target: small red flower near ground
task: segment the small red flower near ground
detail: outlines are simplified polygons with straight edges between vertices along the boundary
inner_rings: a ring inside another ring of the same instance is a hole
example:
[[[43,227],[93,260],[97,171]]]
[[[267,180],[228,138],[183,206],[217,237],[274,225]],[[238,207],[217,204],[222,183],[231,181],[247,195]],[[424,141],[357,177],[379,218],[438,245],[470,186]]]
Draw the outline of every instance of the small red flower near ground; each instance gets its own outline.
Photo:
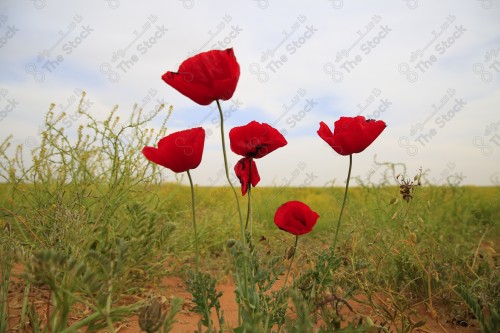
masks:
[[[259,175],[255,161],[251,158],[242,158],[237,163],[234,168],[236,175],[239,179],[241,184],[242,195],[244,196],[248,189],[250,182],[253,187],[257,185],[260,180],[260,175]]]
[[[189,58],[182,62],[177,72],[168,71],[161,77],[164,81],[182,94],[201,105],[208,105],[215,100],[227,100],[232,97],[236,88],[240,74],[240,68],[235,56],[232,48],[224,50],[214,50],[201,53]]]
[[[320,122],[320,127],[317,132],[320,137],[332,147],[335,151],[341,155],[350,155],[354,153],[359,153],[366,149],[381,133],[386,128],[386,124],[383,121],[367,120],[362,116],[355,117],[342,117],[334,123],[334,132],[332,133],[329,127],[324,122]]]
[[[250,158],[259,158],[263,157],[277,149],[286,145],[287,141],[278,130],[265,123],[261,123],[253,121],[246,125],[232,128],[229,133],[230,143],[231,150],[235,153],[242,156]]]
[[[309,233],[315,225],[319,216],[316,212],[312,211],[309,206],[299,201],[289,201],[278,208],[275,214],[274,219],[275,224],[281,229],[297,236]]]
[[[188,170],[197,168],[201,162],[204,147],[205,137],[205,130],[200,127],[186,130],[173,133],[161,139],[158,143],[158,148],[146,146],[142,150],[142,152],[147,159],[155,163],[170,169],[177,173],[188,171]]]

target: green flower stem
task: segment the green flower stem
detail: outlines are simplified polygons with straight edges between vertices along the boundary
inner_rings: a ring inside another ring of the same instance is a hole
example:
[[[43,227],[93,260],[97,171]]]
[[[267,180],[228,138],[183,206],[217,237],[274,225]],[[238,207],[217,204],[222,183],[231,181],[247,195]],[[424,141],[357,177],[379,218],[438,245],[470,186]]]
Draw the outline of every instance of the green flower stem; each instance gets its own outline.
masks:
[[[285,287],[287,283],[289,274],[292,266],[293,260],[294,259],[297,248],[298,242],[298,234],[295,239],[294,250],[292,257],[290,260],[290,262],[285,279],[284,286],[282,287]]]
[[[249,224],[250,226],[250,238],[252,238],[252,203],[251,196],[252,182],[251,178],[252,172],[252,163],[253,159],[250,159],[249,174],[249,181],[247,193],[248,195],[248,199],[247,214],[245,226],[245,230],[247,230],[248,226]]]
[[[243,246],[243,248],[247,249],[247,244],[245,231],[238,195],[230,179],[225,145],[224,128],[224,121],[222,109],[219,100],[216,100],[219,112],[221,124],[221,133],[222,147],[224,160],[225,172],[227,180],[232,190],[235,197],[236,202],[238,211],[240,225],[241,239]],[[247,307],[250,308],[249,300],[248,281],[248,265],[246,262],[244,265],[244,280],[243,291],[245,302]]]
[[[191,196],[192,200],[191,201],[193,228],[194,234],[195,256],[195,281],[200,278],[199,267],[199,244],[197,228],[195,210],[195,200],[194,187],[191,175],[189,170],[187,170],[187,174],[189,179],[191,191]],[[207,319],[210,318],[210,312],[206,309],[209,309],[208,302],[205,295],[203,295],[204,300],[206,305],[205,307],[207,314],[206,312]],[[208,331],[212,331],[211,320],[209,319],[208,324]]]
[[[193,230],[194,234],[195,256],[195,281],[200,280],[199,265],[199,242],[197,229],[195,209],[195,200],[194,187],[191,175],[189,170],[186,170],[189,179],[191,191],[191,204],[192,212]],[[210,315],[208,301],[205,294],[203,294],[203,299],[205,303],[206,316],[209,320],[208,321],[208,331],[211,332],[212,330],[212,322],[210,319]]]
[[[343,201],[338,221],[334,239],[333,244],[333,249],[332,247],[333,252],[335,251],[335,247],[337,242],[339,230],[340,229],[341,221],[346,201],[347,197],[348,190],[351,173],[352,167],[352,155],[353,154],[349,155],[349,167],[347,179],[346,184]]]
[[[246,243],[245,230],[243,224],[241,209],[237,193],[230,179],[225,145],[224,126],[224,122],[222,108],[221,108],[219,100],[216,100],[219,112],[221,123],[221,136],[223,153],[225,170],[226,177],[229,184],[234,194],[237,205],[240,223],[240,229],[241,233],[242,241],[246,248]]]
[[[249,230],[250,238],[252,238],[252,208],[251,189],[251,185],[250,185],[247,192],[248,196],[247,216],[246,218],[245,229],[246,231],[249,225]]]
[[[189,170],[187,170],[187,174],[189,179],[191,191],[191,195],[192,201],[191,199],[192,213],[193,228],[194,234],[195,256],[195,263],[196,277],[198,277],[199,269],[199,254],[198,237],[196,220],[195,211],[195,201],[194,188],[191,175]]]

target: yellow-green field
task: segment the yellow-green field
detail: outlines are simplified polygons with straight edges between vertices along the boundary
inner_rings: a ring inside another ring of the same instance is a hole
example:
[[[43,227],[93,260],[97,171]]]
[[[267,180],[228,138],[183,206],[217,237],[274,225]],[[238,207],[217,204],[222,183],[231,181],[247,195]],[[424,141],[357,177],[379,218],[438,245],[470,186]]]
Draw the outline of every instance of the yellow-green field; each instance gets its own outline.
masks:
[[[252,216],[244,237],[233,193],[229,187],[195,187],[196,213],[199,237],[200,271],[194,271],[195,257],[190,188],[177,184],[163,184],[161,168],[149,162],[140,154],[141,148],[165,134],[166,128],[153,132],[142,127],[149,119],[132,116],[128,127],[120,127],[113,113],[105,121],[98,121],[81,111],[88,123],[69,136],[60,125],[61,118],[48,113],[40,145],[32,150],[29,163],[24,162],[22,148],[10,147],[10,138],[0,144],[0,227],[0,332],[73,332],[118,331],[121,323],[139,314],[141,326],[148,332],[169,332],[178,312],[197,312],[202,332],[434,332],[442,329],[451,333],[464,326],[468,332],[497,332],[500,324],[500,295],[499,252],[500,187],[416,186],[411,201],[402,200],[399,187],[385,187],[375,184],[350,188],[336,247],[332,246],[344,192],[342,188],[255,187],[252,191]],[[301,236],[294,253],[294,236],[278,229],[272,220],[279,205],[291,200],[301,200],[321,216],[312,232]],[[227,304],[221,304],[217,286],[226,282],[234,286],[238,329],[222,321],[222,311]],[[186,291],[191,295],[189,303],[165,292],[160,282],[167,276],[180,278]],[[247,213],[247,196],[242,197],[237,188],[243,221]],[[289,281],[284,281],[287,271],[291,272]],[[153,299],[163,300],[159,306]]]
[[[6,297],[9,288],[9,277],[31,287],[32,292],[38,288],[60,288],[61,303],[67,302],[71,309],[82,303],[95,306],[110,304],[113,322],[124,320],[138,310],[145,294],[159,287],[156,283],[162,275],[174,275],[186,280],[194,265],[193,238],[189,187],[173,184],[153,186],[138,190],[134,200],[120,201],[110,215],[106,214],[107,207],[98,196],[77,194],[71,191],[56,193],[42,205],[36,206],[43,197],[31,184],[13,192],[13,186],[2,184],[1,189],[2,297]],[[344,299],[384,294],[399,311],[393,313],[379,305],[371,304],[377,316],[405,331],[401,323],[405,316],[410,318],[417,304],[423,304],[443,321],[472,325],[478,329],[480,324],[456,289],[464,288],[487,316],[498,303],[500,294],[498,270],[499,210],[500,188],[470,187],[430,187],[417,188],[412,204],[400,199],[398,187],[351,188],[340,232],[336,254],[341,262],[332,274],[332,288],[342,291]],[[293,236],[278,229],[272,222],[276,207],[289,200],[301,200],[319,213],[320,218],[313,232],[301,237],[292,276],[304,274],[316,263],[321,252],[331,245],[343,194],[342,188],[257,188],[253,191],[253,214],[252,233],[258,257],[264,267],[275,257],[281,260],[281,269],[273,266],[272,270],[283,274],[288,262],[284,257],[294,241]],[[231,239],[239,240],[239,225],[233,196],[229,187],[197,187],[195,191],[201,254],[201,270],[215,277],[221,282],[234,283],[234,262],[226,243]],[[27,268],[28,274],[16,278],[9,270],[19,264]],[[126,295],[136,295],[138,301],[126,307],[119,301]],[[36,296],[26,297],[26,318],[30,318],[29,309],[36,304]],[[106,321],[96,315],[95,328],[105,326]],[[3,319],[16,312],[7,310],[3,301]],[[110,280],[117,284],[111,293],[106,286]],[[77,294],[71,301],[63,298],[64,293]],[[16,324],[11,320],[9,329],[19,326],[19,315]],[[240,198],[241,207],[246,207],[246,198]],[[40,327],[45,327],[45,318],[39,318]],[[10,332],[4,323],[1,332]],[[60,317],[63,310],[52,310]],[[120,264],[119,271],[113,264]],[[83,268],[76,263],[84,263]],[[94,285],[94,290],[86,284]]]

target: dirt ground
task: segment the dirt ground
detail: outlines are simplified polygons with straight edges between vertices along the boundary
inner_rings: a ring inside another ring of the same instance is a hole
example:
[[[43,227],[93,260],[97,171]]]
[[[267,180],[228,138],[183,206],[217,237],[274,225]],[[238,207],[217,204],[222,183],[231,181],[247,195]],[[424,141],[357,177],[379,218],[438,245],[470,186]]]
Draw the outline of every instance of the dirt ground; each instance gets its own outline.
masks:
[[[183,308],[175,317],[177,322],[174,324],[172,332],[179,333],[193,333],[197,328],[198,321],[201,317],[199,315],[189,311],[191,295],[185,290],[183,281],[180,278],[174,277],[163,278],[163,283],[169,293],[166,297],[173,296],[179,296],[185,300]],[[425,306],[422,305],[418,310],[418,320],[423,319],[427,322],[423,327],[417,329],[413,332],[430,333],[428,332],[461,333],[481,332],[480,328],[476,326],[478,323],[470,323],[468,327],[464,327],[447,322],[445,319],[432,319],[429,313],[426,313]],[[238,308],[235,300],[234,285],[228,284],[222,284],[217,287],[217,291],[222,291],[223,295],[220,300],[222,309],[224,309],[224,315],[227,327],[238,327]],[[117,332],[126,333],[133,333],[140,332],[137,317],[133,317],[129,322],[124,324]],[[367,315],[371,315],[373,310],[361,304],[352,301],[350,304],[358,314]],[[344,314],[346,317],[355,315],[346,308]],[[214,322],[218,321],[213,313],[212,318]]]
[[[162,295],[165,300],[176,296],[185,299],[181,310],[175,317],[176,321],[171,332],[178,333],[191,333],[197,330],[198,321],[202,318],[197,314],[190,311],[192,306],[191,299],[191,295],[186,291],[184,283],[181,278],[169,276],[162,279]],[[451,322],[450,320],[442,317],[432,318],[426,310],[424,305],[420,305],[417,316],[414,320],[419,320],[424,319],[427,323],[422,327],[418,328],[413,332],[439,332],[450,333],[481,332],[477,322],[468,322],[466,328]],[[217,290],[224,292],[220,300],[226,323],[226,328],[238,327],[238,308],[235,300],[234,285],[227,283],[217,286]],[[9,318],[10,328],[9,332],[19,332],[19,312],[23,289],[24,284],[16,279],[13,279],[9,293]],[[356,314],[350,311],[345,307],[345,311],[341,314],[347,318],[351,318],[356,315],[368,315],[373,318],[373,311],[369,307],[351,300],[349,303]],[[138,316],[133,316],[128,320],[120,324],[115,326],[116,332],[125,333],[134,333],[141,332],[138,322]],[[36,303],[41,304],[47,303],[43,298],[47,297],[48,293],[41,290],[36,293]],[[44,318],[44,307],[39,305],[38,310],[40,318]],[[17,275],[22,271],[22,267],[15,267],[13,275]],[[215,324],[217,321],[214,313],[212,317]],[[108,331],[102,330],[103,333]]]

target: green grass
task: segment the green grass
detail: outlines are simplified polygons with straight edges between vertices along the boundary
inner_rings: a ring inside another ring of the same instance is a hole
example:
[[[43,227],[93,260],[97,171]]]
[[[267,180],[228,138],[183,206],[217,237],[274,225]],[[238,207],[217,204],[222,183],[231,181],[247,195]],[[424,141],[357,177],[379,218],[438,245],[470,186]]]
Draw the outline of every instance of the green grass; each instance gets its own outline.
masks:
[[[421,242],[425,242],[427,238],[444,239],[470,249],[476,247],[484,232],[489,229],[484,241],[492,241],[498,238],[497,222],[500,216],[499,200],[500,189],[496,187],[463,187],[459,188],[441,187],[424,187],[419,189],[411,209],[413,213],[408,223],[414,232],[418,234]],[[281,188],[257,187],[253,194],[253,217],[255,234],[283,239],[292,238],[277,229],[273,221],[275,211],[283,203],[290,200],[299,200],[305,202],[321,216],[314,229],[307,237],[328,245],[334,240],[331,234],[336,224],[343,192],[343,188]],[[397,210],[405,209],[407,205],[401,198],[395,205],[390,203],[392,198],[399,198],[399,187],[365,188],[356,187],[349,190],[349,197],[341,234],[341,244],[349,241],[349,235],[355,232],[368,240],[380,234],[383,238],[402,232],[403,228],[401,221],[392,218]],[[228,187],[196,187],[197,213],[200,219],[201,233],[208,233],[203,247],[221,251],[226,239],[238,237],[237,212],[234,207],[232,194]],[[175,201],[158,208],[159,212],[168,216],[171,221],[176,221],[181,228],[177,232],[185,231],[189,235],[191,219],[189,188],[169,183],[158,188],[159,197],[175,197]],[[240,201],[246,206],[246,196]]]
[[[258,187],[252,190],[253,210],[252,234],[248,250],[241,247],[238,215],[230,187],[195,187],[202,270],[210,280],[203,284],[191,275],[194,265],[194,254],[190,188],[174,183],[163,184],[160,168],[146,161],[139,152],[143,146],[157,141],[166,131],[167,115],[160,130],[153,131],[144,127],[149,120],[141,118],[141,110],[135,110],[126,123],[119,126],[115,108],[109,117],[100,121],[81,111],[88,123],[71,136],[59,127],[62,117],[48,112],[41,146],[31,151],[32,165],[23,161],[22,146],[11,150],[9,138],[0,147],[0,217],[0,323],[0,333],[29,322],[33,332],[74,332],[84,326],[90,331],[106,328],[111,331],[118,321],[143,311],[151,295],[161,292],[158,282],[163,275],[175,275],[184,278],[196,293],[206,293],[215,303],[218,298],[210,284],[216,281],[241,282],[241,265],[248,265],[250,289],[260,301],[253,318],[255,322],[271,320],[288,332],[302,330],[314,323],[323,323],[324,331],[338,330],[341,321],[347,330],[365,330],[374,320],[377,332],[410,332],[420,325],[413,315],[422,303],[429,313],[444,321],[473,323],[487,332],[497,330],[500,284],[498,255],[500,208],[500,187],[421,186],[416,188],[410,204],[401,198],[398,187],[373,184],[350,188],[336,249],[330,250],[343,196],[344,188],[324,188]],[[293,236],[278,229],[273,222],[274,213],[280,205],[291,200],[303,201],[321,216],[314,230],[300,238],[294,264],[290,294],[285,289],[271,294],[267,289],[285,272],[289,262],[285,257],[295,240]],[[342,317],[337,307],[344,307],[346,300],[361,302],[372,309],[371,317]],[[16,277],[12,269],[15,265],[24,267],[25,273]],[[286,310],[297,313],[297,321],[285,316]],[[163,306],[179,310],[179,300]],[[164,332],[171,322],[174,310],[163,324]],[[239,198],[245,214],[247,197]],[[48,308],[48,318],[36,314]],[[243,300],[239,302],[254,305],[255,300]],[[10,306],[20,303],[22,307],[14,311]]]
[[[433,299],[441,316],[451,317],[463,310],[463,303],[453,291],[456,285],[465,286],[485,304],[492,304],[500,297],[497,248],[499,237],[498,221],[500,217],[499,200],[500,189],[493,187],[464,187],[456,188],[431,186],[418,189],[406,220],[400,219],[409,204],[400,199],[393,205],[390,200],[399,196],[399,187],[350,188],[349,200],[338,242],[339,255],[343,258],[343,266],[336,271],[339,286],[364,294],[374,295],[379,292],[390,292],[395,301],[402,302],[408,307],[421,301],[428,302],[429,291],[426,278],[426,269],[430,272]],[[118,291],[124,294],[137,294],[163,274],[184,276],[194,266],[189,187],[174,184],[162,184],[142,191],[142,201],[150,203],[143,207],[143,215],[154,220],[146,242],[129,239],[129,246],[135,246],[134,259],[125,261],[127,275],[122,279],[132,288]],[[273,222],[274,212],[279,205],[291,199],[305,202],[321,216],[313,232],[301,238],[297,267],[306,267],[316,260],[317,254],[333,242],[333,231],[343,192],[343,188],[274,188],[258,187],[253,192],[254,207],[253,230],[255,239],[267,239],[256,243],[258,250],[269,255],[282,255],[294,242],[293,236],[278,230]],[[196,187],[197,212],[199,222],[202,271],[209,272],[221,280],[232,277],[231,260],[226,245],[229,239],[238,238],[239,228],[231,190],[227,187]],[[25,223],[46,244],[51,241],[52,247],[71,248],[72,255],[82,253],[95,242],[101,239],[99,234],[89,238],[90,229],[75,224],[82,220],[80,209],[69,209],[62,204],[38,210],[35,215],[47,214],[43,219],[36,219],[36,223],[44,222],[44,227],[34,226],[35,220],[25,219]],[[15,253],[35,253],[42,248],[24,227],[25,241],[14,242],[16,232],[21,232],[22,226],[4,214],[2,243],[15,242]],[[12,210],[11,185],[1,184],[0,206]],[[43,230],[53,219],[62,223],[61,214],[67,219],[68,226],[59,226],[65,230],[50,229],[50,234]],[[131,207],[125,203],[114,213],[129,223],[137,220],[125,217],[131,214]],[[16,258],[21,262],[29,259],[23,255],[6,256],[2,254],[4,268],[10,266]],[[153,258],[159,262],[167,261],[170,265],[157,265],[139,261]],[[154,248],[153,244],[163,241],[152,256],[144,247]],[[160,241],[160,235],[164,231],[168,225],[168,237]],[[54,231],[62,239],[54,240]],[[31,214],[34,207],[24,207]],[[397,295],[405,295],[406,299],[398,299]],[[73,196],[68,191],[65,196]]]

